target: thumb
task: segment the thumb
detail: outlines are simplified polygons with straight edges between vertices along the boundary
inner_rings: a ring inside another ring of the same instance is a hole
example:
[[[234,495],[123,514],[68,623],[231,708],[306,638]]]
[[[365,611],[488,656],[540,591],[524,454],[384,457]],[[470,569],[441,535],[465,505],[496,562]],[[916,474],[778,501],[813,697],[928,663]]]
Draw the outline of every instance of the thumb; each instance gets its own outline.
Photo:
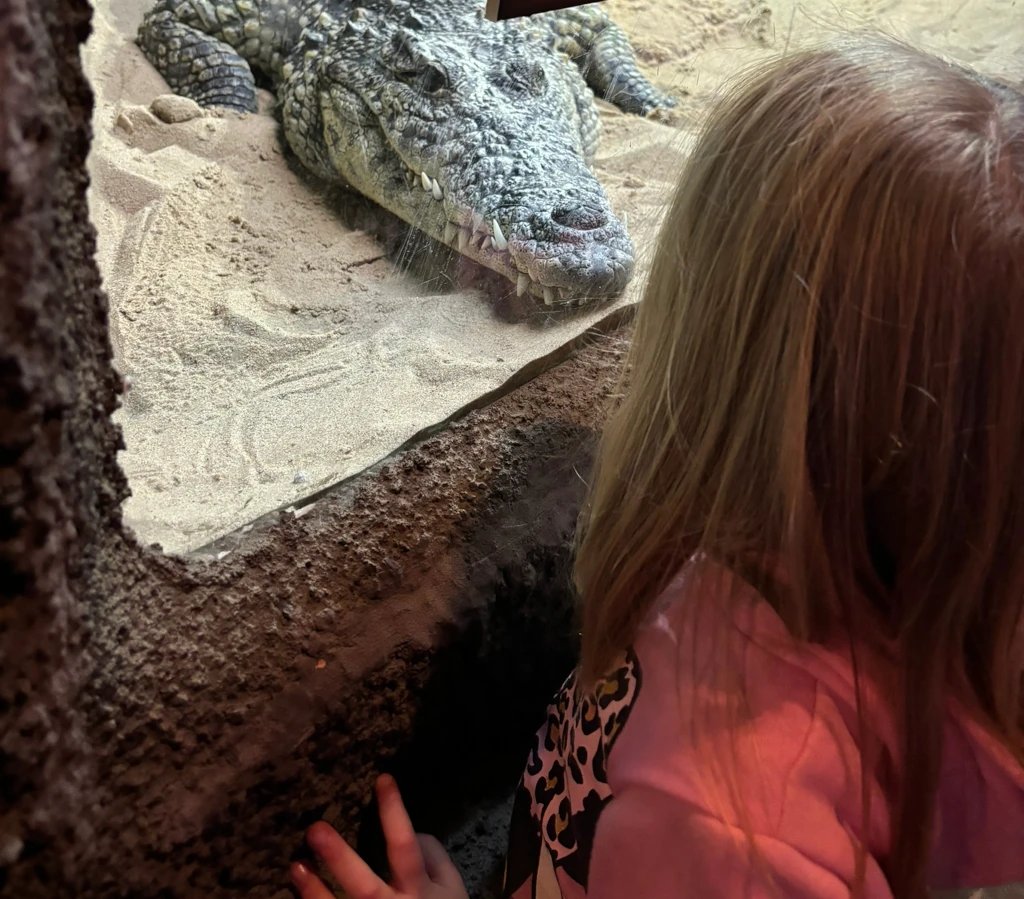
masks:
[[[461,895],[466,895],[461,875],[442,845],[435,837],[424,834],[416,834],[424,860],[427,873],[432,882],[447,889],[458,890]]]

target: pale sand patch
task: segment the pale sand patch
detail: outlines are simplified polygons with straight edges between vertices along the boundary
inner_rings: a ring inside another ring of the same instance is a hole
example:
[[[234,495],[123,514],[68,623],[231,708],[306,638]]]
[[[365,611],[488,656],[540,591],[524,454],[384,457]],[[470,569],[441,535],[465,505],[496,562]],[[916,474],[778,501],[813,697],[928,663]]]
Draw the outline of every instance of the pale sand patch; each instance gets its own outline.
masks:
[[[111,324],[117,364],[131,385],[118,416],[128,446],[121,459],[133,490],[124,514],[141,539],[176,553],[193,549],[265,513],[353,475],[467,406],[557,362],[573,339],[617,312],[614,307],[556,322],[516,302],[500,287],[451,289],[432,275],[444,267],[419,240],[411,240],[396,253],[365,229],[376,214],[358,199],[319,192],[287,165],[271,112],[247,117],[210,115],[169,125],[147,109],[167,88],[130,41],[148,0],[98,0],[93,36],[83,55],[97,93],[90,204],[99,233],[98,258],[111,300]],[[650,0],[607,0],[608,11],[632,35],[645,69],[663,88],[686,91],[675,128],[603,110],[605,135],[595,167],[618,212],[625,213],[644,262],[685,153],[690,129],[730,75],[789,46],[805,45],[844,27],[873,24],[987,70],[1016,75],[1024,42],[1024,23],[1011,0],[851,2],[837,9],[818,0],[796,6],[789,0],[703,0],[655,3]],[[624,303],[635,302],[642,282],[643,264]]]

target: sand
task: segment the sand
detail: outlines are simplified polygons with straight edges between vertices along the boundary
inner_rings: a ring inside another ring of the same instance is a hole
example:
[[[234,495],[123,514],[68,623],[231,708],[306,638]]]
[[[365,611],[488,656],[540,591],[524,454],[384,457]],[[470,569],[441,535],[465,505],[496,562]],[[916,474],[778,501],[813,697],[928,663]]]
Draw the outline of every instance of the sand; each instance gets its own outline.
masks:
[[[82,56],[97,94],[89,203],[98,232],[98,260],[111,301],[111,326],[117,366],[130,384],[118,419],[127,440],[121,459],[132,489],[124,515],[141,540],[177,553],[195,549],[275,508],[303,505],[303,499],[370,466],[417,436],[557,363],[583,339],[619,320],[624,309],[638,300],[652,241],[696,123],[728,78],[751,64],[850,27],[874,26],[987,71],[1016,77],[1024,66],[1024,20],[1010,0],[852,0],[841,9],[818,0],[797,5],[790,0],[607,0],[606,9],[632,37],[645,71],[658,85],[682,96],[680,109],[668,124],[628,117],[602,106],[604,137],[595,166],[617,212],[626,214],[641,257],[637,276],[622,303],[570,317],[553,317],[515,299],[500,281],[466,283],[464,267],[452,266],[437,249],[358,198],[314,185],[285,159],[268,94],[258,116],[178,113],[159,106],[168,88],[130,41],[149,0],[96,0],[95,30]]]

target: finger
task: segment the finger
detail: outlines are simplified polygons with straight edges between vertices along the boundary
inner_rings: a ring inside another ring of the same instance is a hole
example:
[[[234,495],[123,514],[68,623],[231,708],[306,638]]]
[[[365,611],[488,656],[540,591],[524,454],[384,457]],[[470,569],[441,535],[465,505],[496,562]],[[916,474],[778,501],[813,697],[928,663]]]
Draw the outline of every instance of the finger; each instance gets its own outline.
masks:
[[[381,824],[386,839],[388,860],[395,888],[400,892],[417,893],[427,875],[420,846],[401,797],[397,784],[391,776],[383,775],[376,781]]]
[[[344,891],[353,899],[388,899],[394,895],[387,886],[340,836],[332,827],[322,820],[313,825],[307,833],[307,842],[329,869]],[[320,895],[314,894],[312,899],[321,899]]]
[[[434,883],[449,889],[464,889],[463,881],[459,872],[441,843],[434,837],[423,833],[417,836],[425,863],[427,874]]]
[[[294,863],[290,869],[290,876],[302,899],[336,899],[318,877],[307,867],[300,863]]]

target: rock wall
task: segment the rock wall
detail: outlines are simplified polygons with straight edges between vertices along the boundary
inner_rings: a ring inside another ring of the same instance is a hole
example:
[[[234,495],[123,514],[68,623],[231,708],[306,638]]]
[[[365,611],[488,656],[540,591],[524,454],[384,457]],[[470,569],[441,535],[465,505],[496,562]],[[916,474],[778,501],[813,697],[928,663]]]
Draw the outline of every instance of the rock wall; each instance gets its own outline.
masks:
[[[0,5],[0,441],[0,825],[0,865],[37,858],[47,875],[55,873],[55,858],[72,860],[91,837],[93,762],[88,725],[79,697],[88,677],[86,601],[95,584],[99,556],[120,539],[119,508],[127,487],[114,458],[120,439],[108,419],[115,406],[117,388],[106,324],[106,306],[93,260],[94,238],[87,220],[85,194],[91,96],[78,67],[78,46],[88,32],[88,4],[11,0]]]
[[[231,541],[211,559],[176,559],[140,547],[122,525],[119,509],[128,489],[116,460],[121,438],[109,420],[119,396],[85,196],[91,93],[80,68],[78,48],[89,32],[87,0],[8,0],[0,5],[0,587],[0,891],[3,898],[288,896],[285,865],[302,851],[302,828],[323,816],[380,861],[380,843],[368,805],[372,780],[383,769],[398,774],[418,827],[450,835],[475,884],[483,882],[500,849],[501,803],[514,786],[546,701],[570,668],[574,651],[569,545],[597,424],[619,363],[616,341],[593,346],[551,373],[325,498],[301,518],[286,514]],[[500,813],[473,826],[479,839],[466,839],[466,822],[483,807]]]

